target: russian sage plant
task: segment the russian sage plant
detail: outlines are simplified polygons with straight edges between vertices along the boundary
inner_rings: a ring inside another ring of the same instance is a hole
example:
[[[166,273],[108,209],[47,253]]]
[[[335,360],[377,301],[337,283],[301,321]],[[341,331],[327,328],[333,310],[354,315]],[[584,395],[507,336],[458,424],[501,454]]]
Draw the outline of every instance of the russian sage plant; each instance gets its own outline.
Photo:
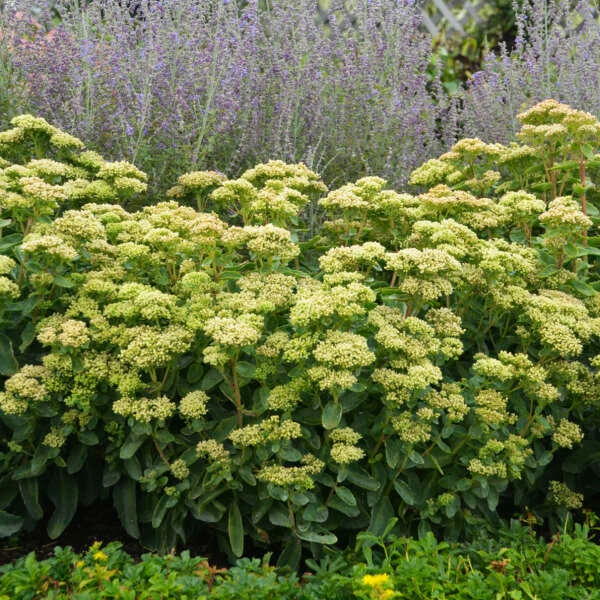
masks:
[[[514,48],[509,50],[505,47],[496,54],[490,54],[486,59],[481,70],[473,75],[464,94],[462,117],[465,135],[505,143],[511,141],[520,127],[515,114],[547,98],[552,98],[600,116],[600,84],[599,75],[600,55],[600,15],[595,0],[578,0],[574,2],[555,0],[524,0],[514,3],[517,27],[517,35]]]
[[[181,172],[209,168],[235,174],[272,157],[294,162],[302,160],[329,180],[345,180],[369,173],[380,173],[396,184],[404,183],[413,168],[439,151],[435,132],[444,98],[438,108],[427,89],[430,81],[426,72],[431,52],[430,41],[420,28],[420,11],[413,0],[385,0],[357,2],[350,21],[341,17],[346,13],[340,3],[333,3],[325,26],[312,1],[233,2],[184,0],[142,1],[141,18],[132,18],[125,3],[101,0],[86,3],[64,0],[53,3],[60,20],[36,16],[36,26],[5,9],[5,18],[12,18],[15,30],[12,64],[20,72],[29,110],[78,135],[108,158],[126,157],[149,173],[152,189],[169,187]]]

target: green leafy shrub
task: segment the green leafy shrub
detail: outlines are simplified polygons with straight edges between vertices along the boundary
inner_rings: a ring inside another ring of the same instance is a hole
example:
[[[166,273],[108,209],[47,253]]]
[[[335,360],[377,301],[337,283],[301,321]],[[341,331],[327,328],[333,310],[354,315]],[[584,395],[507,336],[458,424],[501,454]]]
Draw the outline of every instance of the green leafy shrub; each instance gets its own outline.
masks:
[[[276,570],[265,561],[243,559],[230,569],[214,568],[204,559],[191,557],[187,551],[179,555],[144,555],[136,563],[113,542],[104,547],[98,542],[83,554],[76,554],[70,549],[56,548],[53,557],[39,562],[33,553],[11,565],[0,567],[0,600],[31,598],[90,600],[105,598],[141,598],[149,600],[168,598],[234,600],[251,597],[260,600],[337,600],[341,598],[361,598],[365,600],[388,600],[394,598],[445,599],[540,598],[551,600],[598,598],[600,548],[588,540],[589,529],[580,526],[572,533],[557,534],[549,543],[532,535],[529,529],[514,523],[510,529],[500,531],[498,541],[484,540],[472,545],[439,543],[430,532],[421,540],[363,536],[358,549],[363,555],[352,552],[334,553],[319,563],[311,562],[311,572],[305,573],[301,580],[294,574]]]
[[[525,145],[505,147],[468,139],[413,173],[413,183],[433,188],[417,196],[386,189],[384,179],[369,176],[330,192],[309,168],[271,160],[230,181],[214,171],[183,174],[166,201],[134,212],[102,199],[88,198],[81,207],[50,215],[45,194],[33,195],[33,217],[8,252],[7,287],[17,286],[28,299],[45,299],[29,319],[36,352],[17,358],[20,369],[6,380],[0,402],[5,433],[1,454],[0,532],[7,535],[31,526],[54,504],[47,531],[55,538],[68,525],[78,505],[110,494],[128,534],[167,549],[211,525],[227,551],[241,557],[246,536],[267,547],[283,546],[281,561],[297,565],[303,545],[318,555],[323,547],[365,529],[378,536],[395,516],[397,532],[423,534],[432,529],[454,539],[500,525],[500,515],[530,507],[557,520],[584,503],[580,492],[597,493],[594,482],[578,480],[570,461],[587,428],[592,445],[598,420],[597,339],[600,328],[595,238],[587,234],[595,219],[594,192],[588,178],[595,169],[600,125],[590,116],[549,101],[523,116]],[[141,191],[143,176],[131,165],[104,163],[94,174],[104,188]],[[316,200],[326,217],[319,235],[305,239],[311,208]],[[9,164],[0,175],[20,187],[28,175]],[[22,221],[10,204],[2,214],[12,225]],[[62,182],[61,189],[98,184]],[[2,138],[16,155],[9,133]]]

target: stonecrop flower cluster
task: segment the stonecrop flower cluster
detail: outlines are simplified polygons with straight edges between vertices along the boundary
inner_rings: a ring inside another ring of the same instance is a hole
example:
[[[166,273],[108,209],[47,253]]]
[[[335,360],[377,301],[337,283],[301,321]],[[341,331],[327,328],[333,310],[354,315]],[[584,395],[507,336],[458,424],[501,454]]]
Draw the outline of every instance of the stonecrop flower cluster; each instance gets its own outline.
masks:
[[[430,189],[414,195],[389,190],[381,177],[368,177],[330,191],[306,165],[269,161],[232,180],[215,171],[183,174],[165,201],[133,211],[125,201],[142,192],[145,178],[132,164],[106,162],[40,119],[20,116],[0,140],[0,209],[5,235],[0,258],[0,318],[12,337],[0,334],[0,370],[5,377],[0,399],[3,432],[1,481],[14,495],[10,510],[25,510],[33,520],[44,514],[36,499],[55,478],[67,490],[85,477],[94,495],[108,488],[127,531],[136,537],[153,535],[164,545],[193,534],[199,523],[213,523],[236,556],[242,554],[244,534],[264,543],[279,541],[332,544],[339,530],[368,528],[382,514],[394,514],[405,531],[442,526],[457,535],[476,531],[506,498],[520,506],[547,506],[544,479],[552,462],[551,499],[560,511],[585,505],[585,488],[578,489],[553,459],[585,444],[598,420],[600,307],[597,291],[594,190],[575,181],[567,168],[562,183],[547,166],[557,147],[576,153],[580,143],[594,141],[599,124],[571,108],[548,101],[522,115],[527,146],[503,146],[467,139],[413,173],[412,182]],[[520,159],[537,164],[540,181],[521,190],[513,174]],[[327,218],[318,236],[306,239],[306,210],[318,205]],[[558,121],[561,135],[541,134]],[[29,155],[42,144],[50,157]]]

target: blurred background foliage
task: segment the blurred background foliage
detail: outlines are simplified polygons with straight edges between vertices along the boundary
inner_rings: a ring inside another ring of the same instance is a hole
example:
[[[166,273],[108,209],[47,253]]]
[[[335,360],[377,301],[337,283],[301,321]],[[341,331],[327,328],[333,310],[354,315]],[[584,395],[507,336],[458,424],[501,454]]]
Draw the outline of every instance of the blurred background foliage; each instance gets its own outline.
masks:
[[[434,55],[441,65],[441,75],[444,88],[451,93],[457,92],[465,81],[481,68],[484,59],[487,54],[498,50],[501,44],[505,44],[509,51],[513,47],[517,31],[513,0],[480,0],[474,3],[462,0],[438,0],[424,3],[425,14],[435,23],[437,32],[432,31]],[[442,3],[455,15],[456,21],[444,17],[439,7]]]

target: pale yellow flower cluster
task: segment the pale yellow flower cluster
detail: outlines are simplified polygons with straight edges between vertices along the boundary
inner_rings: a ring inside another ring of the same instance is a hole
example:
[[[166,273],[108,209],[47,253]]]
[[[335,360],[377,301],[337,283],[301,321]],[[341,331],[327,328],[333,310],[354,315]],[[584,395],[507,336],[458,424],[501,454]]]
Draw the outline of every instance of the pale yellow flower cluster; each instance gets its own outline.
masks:
[[[479,353],[474,356],[475,360],[472,368],[475,374],[494,380],[505,381],[511,380],[515,375],[514,370],[510,365],[506,365],[501,361],[495,358]]]
[[[242,313],[251,311],[263,314],[275,312],[287,308],[293,300],[294,290],[296,283],[295,278],[278,273],[263,274],[259,273],[251,273],[237,280],[240,291],[233,293],[220,293],[219,298],[219,304],[222,311],[229,310],[238,313]]]
[[[563,418],[555,425],[552,437],[553,440],[559,447],[572,449],[575,444],[579,444],[583,438],[583,433],[578,425]]]
[[[450,422],[461,422],[469,412],[470,410],[465,401],[461,391],[460,385],[455,383],[444,383],[439,391],[433,390],[427,393],[424,399],[428,407],[438,412],[444,411]]]
[[[312,455],[306,454],[302,459],[303,465],[291,467],[280,465],[268,465],[261,468],[256,475],[258,480],[273,484],[282,487],[290,487],[302,490],[308,490],[314,488],[314,481],[313,477],[319,473],[325,466],[323,462]]]
[[[7,277],[0,276],[0,297],[7,297],[11,299],[17,299],[20,295],[20,290],[18,285]]]
[[[289,383],[275,386],[269,391],[268,400],[268,405],[270,410],[279,411],[289,411],[294,409],[301,401],[301,392],[297,380],[293,380]]]
[[[81,168],[47,158],[42,159],[32,159],[24,166],[34,174],[43,179],[48,178],[59,178],[72,179],[85,178],[87,174],[86,170]]]
[[[68,242],[74,245],[84,242],[94,242],[100,240],[106,240],[106,234],[105,229],[101,223],[97,220],[91,212],[84,209],[77,211],[73,210],[65,211],[61,216],[53,221],[52,227],[52,231]]]
[[[173,475],[176,479],[183,480],[188,477],[190,472],[185,460],[181,458],[176,460],[170,464],[170,470]]]
[[[584,498],[583,494],[572,491],[565,483],[554,480],[549,482],[549,494],[550,498],[556,505],[565,507],[570,510],[580,509],[583,505]]]
[[[556,290],[542,290],[537,294],[530,294],[523,307],[526,315],[533,328],[533,332],[537,332],[542,342],[548,345],[562,357],[577,356],[583,351],[583,344],[590,340],[592,336],[600,334],[600,318],[590,316],[584,303],[569,294]]]
[[[196,171],[186,173],[180,176],[177,181],[177,185],[167,191],[167,197],[180,198],[190,192],[198,192],[203,193],[217,187],[226,180],[226,176],[221,173],[213,171]]]
[[[198,419],[207,414],[207,405],[209,398],[205,391],[197,390],[185,395],[181,400],[178,407],[179,412],[184,418],[191,419]]]
[[[62,323],[60,333],[57,334],[56,338],[59,343],[65,347],[78,348],[86,345],[90,340],[86,323],[73,319],[69,319]]]
[[[58,148],[65,149],[74,149],[78,150],[84,147],[83,142],[49,124],[45,119],[38,117],[34,117],[31,115],[20,115],[11,119],[11,124],[16,128],[5,133],[17,131],[19,133],[11,133],[9,137],[14,138],[10,141],[21,141],[25,133],[34,132],[38,132],[46,134],[49,138],[51,144]],[[3,138],[0,138],[0,144],[7,141]]]
[[[169,326],[162,329],[146,326],[136,326],[127,330],[121,352],[121,358],[124,362],[140,369],[160,367],[165,366],[176,356],[186,351],[192,342],[193,337],[190,331],[180,326]]]
[[[50,375],[49,370],[42,366],[30,365],[25,365],[19,372],[13,375],[5,381],[4,388],[7,394],[26,400],[30,400],[34,402],[41,402],[47,399],[48,393],[43,381]]]
[[[291,231],[271,224],[260,226],[231,227],[220,236],[225,247],[236,248],[246,247],[257,261],[271,261],[276,259],[285,264],[297,257],[300,252],[298,245],[291,240]]]
[[[211,462],[225,464],[229,462],[230,457],[229,453],[222,444],[213,439],[210,439],[199,442],[196,447],[196,451],[199,456],[208,458]]]
[[[590,218],[581,211],[577,202],[569,196],[562,196],[556,198],[550,202],[546,211],[539,215],[539,221],[548,229],[568,229],[571,233],[571,237],[573,232],[582,229],[589,229],[593,224]]]
[[[281,180],[291,182],[296,181],[307,185],[314,186],[314,191],[319,192],[323,191],[323,185],[318,175],[311,170],[303,163],[289,164],[279,160],[272,160],[258,165],[245,171],[241,177],[256,186],[259,186],[270,180]]]
[[[287,441],[301,437],[301,429],[300,424],[288,419],[282,419],[278,416],[271,416],[256,424],[250,425],[234,430],[228,436],[234,445],[242,447],[250,447],[278,441]]]
[[[470,460],[467,468],[472,474],[487,477],[496,477],[502,479],[507,479],[508,473],[506,465],[501,462],[488,462],[484,463],[481,459],[474,458]]]
[[[443,295],[448,295],[452,293],[453,287],[452,281],[458,276],[462,264],[450,254],[444,250],[429,248],[422,250],[415,248],[407,248],[394,252],[388,252],[385,257],[385,267],[399,276],[398,288],[409,296],[420,298],[424,301],[434,300]]]
[[[428,442],[431,438],[432,426],[428,414],[424,414],[424,420],[417,415],[413,415],[410,411],[405,411],[393,417],[391,421],[394,429],[401,441],[411,445]]]
[[[53,448],[60,448],[64,445],[66,441],[66,437],[64,433],[60,429],[56,428],[51,428],[50,432],[46,434],[43,440],[43,445]]]
[[[523,127],[516,135],[531,145],[537,145],[544,141],[548,143],[572,140],[579,142],[589,142],[598,143],[600,139],[600,124],[595,116],[589,113],[576,109],[552,99],[548,99],[541,102],[517,116]]]
[[[349,332],[335,331],[330,331],[326,333],[324,340],[318,343],[313,353],[314,358],[319,362],[329,367],[349,370],[353,370],[370,365],[375,361],[375,354],[368,348],[367,339],[360,335]]]
[[[295,302],[290,311],[290,320],[293,325],[303,327],[315,325],[322,323],[324,319],[336,317],[344,319],[365,314],[368,306],[375,301],[376,296],[371,288],[359,282],[353,281],[345,285],[323,285],[313,284],[299,287]]]
[[[247,170],[239,179],[229,180],[222,174],[212,171],[199,171],[185,174],[179,177],[177,184],[167,192],[168,196],[180,199],[191,197],[195,199],[200,210],[205,210],[211,204],[224,213],[234,214],[241,218],[243,225],[250,225],[254,223],[265,224],[285,225],[287,221],[296,217],[312,197],[325,193],[327,189],[317,174],[308,169],[304,164],[289,164],[274,160]]]
[[[419,186],[428,188],[445,182],[447,177],[457,171],[448,160],[436,159],[430,159],[411,173],[409,181],[411,185]]]
[[[166,396],[161,396],[157,398],[132,398],[124,397],[114,402],[112,408],[116,414],[126,417],[132,417],[136,420],[142,423],[148,423],[167,419],[175,413],[177,405]]]
[[[10,273],[16,266],[15,261],[11,258],[5,255],[0,255],[0,275],[5,275]]]
[[[529,446],[528,440],[518,435],[511,434],[504,441],[497,439],[490,439],[479,449],[478,458],[471,459],[467,468],[471,473],[485,477],[497,477],[503,479],[520,479],[527,459],[534,452]]]
[[[424,220],[417,221],[412,226],[408,242],[411,246],[419,249],[432,248],[447,252],[451,256],[458,260],[475,255],[480,242],[477,234],[467,227],[452,219],[443,219],[439,222]]]
[[[335,429],[330,432],[330,438],[332,445],[330,451],[330,455],[333,461],[342,465],[357,461],[361,459],[365,456],[365,452],[356,445],[362,437],[359,433],[350,428],[346,427],[344,428]]]
[[[535,195],[522,190],[508,192],[501,197],[499,201],[499,205],[505,207],[509,212],[511,222],[518,224],[532,224],[538,216],[546,210],[546,203],[542,200],[538,199]]]
[[[339,464],[343,465],[361,460],[365,455],[364,451],[360,448],[354,445],[339,443],[335,443],[330,450],[330,456],[333,461]]]
[[[385,247],[377,242],[366,242],[361,245],[344,246],[332,248],[319,258],[319,264],[322,270],[329,273],[357,271],[362,268],[367,270],[377,264],[385,257],[386,253]]]
[[[105,162],[98,171],[97,176],[99,179],[110,180],[114,180],[121,178],[135,179],[141,181],[147,181],[147,175],[132,164],[125,161],[118,161],[114,162]]]
[[[409,366],[404,373],[388,368],[378,368],[373,370],[371,377],[372,380],[380,385],[384,393],[384,399],[392,405],[401,405],[408,400],[413,393],[419,392],[439,382],[442,378],[442,373],[440,368],[427,361],[422,364]]]
[[[219,344],[226,346],[242,347],[256,344],[262,335],[263,323],[262,317],[250,313],[236,317],[213,317],[206,322],[204,328],[205,333],[215,340]]]
[[[307,374],[311,381],[315,382],[320,390],[336,393],[350,388],[358,382],[356,375],[352,371],[335,369],[322,366],[316,366],[308,369]]]
[[[254,201],[249,204],[249,211],[252,216],[263,222],[281,223],[285,223],[287,218],[297,216],[302,208],[308,203],[308,197],[297,190],[286,186],[284,182],[280,180],[268,180],[262,189],[258,192]]]
[[[74,260],[78,257],[78,253],[73,247],[68,244],[61,238],[55,235],[50,235],[29,234],[21,245],[21,249],[28,254],[45,255],[50,258],[59,259],[63,261],[70,261]]]
[[[485,389],[479,392],[475,398],[476,407],[475,412],[486,426],[494,428],[504,424],[514,424],[517,420],[517,415],[507,412],[507,399],[499,392],[495,390]]]
[[[478,197],[464,190],[454,190],[443,184],[439,184],[418,197],[425,211],[423,217],[447,218],[451,218],[477,231],[485,230],[491,228],[496,227],[506,221],[505,209],[490,199]]]
[[[258,196],[258,190],[247,179],[241,179],[221,181],[218,187],[210,193],[210,199],[214,201],[219,207],[235,206],[236,202],[242,207],[250,207]],[[214,185],[214,183],[210,183],[207,187]]]

